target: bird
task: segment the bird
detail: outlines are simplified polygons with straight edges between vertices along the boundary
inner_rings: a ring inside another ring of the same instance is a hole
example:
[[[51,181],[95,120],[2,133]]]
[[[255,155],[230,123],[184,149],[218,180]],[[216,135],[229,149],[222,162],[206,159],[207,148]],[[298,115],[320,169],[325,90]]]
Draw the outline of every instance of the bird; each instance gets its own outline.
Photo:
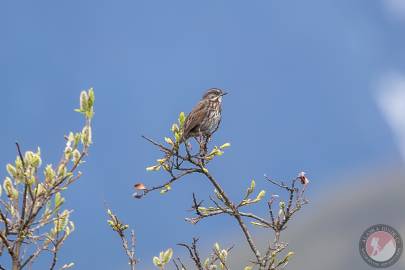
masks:
[[[222,97],[228,93],[218,88],[210,88],[204,94],[202,98],[187,116],[184,123],[181,142],[183,142],[193,137],[200,143],[200,146],[206,147],[206,144],[210,139],[213,133],[217,131],[221,122],[222,104]]]

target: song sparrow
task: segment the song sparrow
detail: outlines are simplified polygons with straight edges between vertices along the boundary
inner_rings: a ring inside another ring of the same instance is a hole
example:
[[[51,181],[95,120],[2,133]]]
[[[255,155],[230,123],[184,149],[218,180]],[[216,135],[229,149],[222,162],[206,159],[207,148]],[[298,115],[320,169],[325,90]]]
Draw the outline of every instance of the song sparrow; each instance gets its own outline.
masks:
[[[191,137],[198,138],[201,146],[202,140],[205,139],[205,144],[209,140],[212,134],[217,131],[221,121],[221,112],[222,96],[228,94],[217,88],[211,88],[204,94],[202,98],[199,102],[187,116],[184,124],[183,131],[182,141],[185,141]]]

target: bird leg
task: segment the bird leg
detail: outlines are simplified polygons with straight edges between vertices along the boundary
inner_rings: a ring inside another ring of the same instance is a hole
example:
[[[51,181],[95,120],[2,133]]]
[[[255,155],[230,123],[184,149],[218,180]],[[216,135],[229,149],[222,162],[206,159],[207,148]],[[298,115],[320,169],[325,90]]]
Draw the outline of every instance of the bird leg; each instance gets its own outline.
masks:
[[[203,138],[205,139],[204,144],[204,149],[206,155],[208,152],[208,143],[209,143],[211,139],[211,135],[207,135]]]
[[[200,156],[202,157],[206,157],[206,156],[208,152],[208,143],[210,139],[210,136],[208,135],[203,136],[205,135],[201,136],[200,147]]]
[[[191,156],[191,154],[190,154],[192,150],[192,144],[190,142],[186,141],[184,143],[186,152],[188,157],[190,158]]]
[[[208,151],[207,148],[208,137],[203,135],[201,132],[200,135],[199,134],[198,139],[196,138],[197,141],[199,145],[200,151],[199,149],[199,153],[200,157],[204,158],[206,155]]]

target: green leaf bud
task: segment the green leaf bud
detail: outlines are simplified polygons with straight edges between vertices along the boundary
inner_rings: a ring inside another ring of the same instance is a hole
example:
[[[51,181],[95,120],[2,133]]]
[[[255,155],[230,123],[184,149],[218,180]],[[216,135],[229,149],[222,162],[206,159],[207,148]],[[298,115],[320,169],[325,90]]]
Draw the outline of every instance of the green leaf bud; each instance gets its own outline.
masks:
[[[219,243],[216,242],[214,245],[214,249],[216,252],[220,252],[220,247]]]
[[[160,193],[162,194],[166,193],[172,189],[170,184],[166,184],[168,185],[165,185],[163,189],[161,189]]]
[[[61,196],[60,192],[59,192],[55,194],[54,203],[54,205],[56,209],[60,207],[64,202],[64,198]]]
[[[52,165],[48,164],[50,165],[47,165],[44,171],[45,178],[45,182],[49,185],[52,185],[55,179],[56,174],[55,173],[55,172],[52,167]]]
[[[72,147],[71,149],[70,145],[67,145],[65,148],[64,153],[65,159],[70,160],[72,157]]]
[[[73,132],[70,132],[67,138],[67,144],[69,144],[70,145],[72,141],[73,143],[75,136],[73,133]]]
[[[219,200],[223,201],[223,197],[222,196],[218,191],[217,189],[214,189],[214,192],[216,196]]]
[[[3,183],[3,187],[7,195],[10,199],[14,200],[18,198],[18,190],[14,188],[13,184],[10,178],[8,177],[6,177]]]
[[[66,164],[61,163],[58,168],[57,173],[58,177],[65,177],[67,173],[67,169],[65,165]]]
[[[82,131],[81,138],[83,145],[88,146],[92,143],[92,130],[90,126],[85,126]]]
[[[73,221],[69,221],[69,223],[72,233],[75,229],[75,225]]]
[[[228,255],[228,254],[227,250],[223,249],[220,254],[221,258],[224,260],[226,260]]]
[[[252,202],[252,203],[256,203],[263,199],[265,196],[266,192],[265,190],[261,190],[257,196]]]
[[[54,221],[54,230],[55,232],[59,232],[63,231],[66,227],[69,221],[69,217],[70,213],[68,210],[64,210]]]
[[[230,143],[226,143],[222,145],[221,144],[220,149],[222,149],[228,148],[232,145]]]
[[[88,109],[88,93],[87,95],[86,91],[82,91],[80,95],[80,109],[82,112],[86,112]]]
[[[288,262],[291,257],[292,256],[296,253],[290,251],[282,261],[278,262],[278,264],[276,266],[277,269],[278,267],[283,265],[285,266]]]
[[[80,158],[81,158],[81,154],[79,150],[77,149],[75,149],[72,154],[72,161],[75,163],[79,162]]]
[[[162,263],[159,258],[155,256],[154,258],[153,256],[153,264],[157,267],[162,267],[163,266]]]
[[[18,156],[16,159],[15,163],[17,171],[18,170],[23,169],[21,158]]]
[[[148,171],[156,171],[160,170],[161,166],[162,165],[156,165],[148,167],[145,169]]]
[[[267,227],[265,228],[269,227],[265,224],[258,222],[252,221],[251,224],[256,226],[263,227]]]
[[[265,190],[261,190],[258,195],[257,194],[256,200],[260,200],[263,199],[266,193],[266,191]]]
[[[174,123],[171,128],[171,130],[173,133],[177,133],[179,130],[179,128],[177,124],[175,123]]]
[[[166,137],[164,138],[166,142],[167,143],[173,146],[174,144],[171,138]]]
[[[95,96],[93,88],[90,88],[88,91],[88,108],[92,108],[94,104],[95,98]]]
[[[170,247],[169,249],[165,251],[162,258],[162,262],[163,264],[167,264],[171,259],[173,254],[173,251]]]
[[[45,193],[46,189],[44,187],[42,183],[39,183],[36,188],[34,192],[37,196],[40,196]]]
[[[16,178],[17,174],[17,170],[16,169],[13,165],[9,164],[8,163],[6,167],[7,171],[11,177]]]
[[[41,166],[42,162],[41,155],[41,153],[39,146],[37,152],[33,154],[31,163],[32,165],[33,166],[37,168]]]
[[[74,267],[75,264],[72,262],[71,263],[63,265],[61,270],[64,270],[69,269],[73,267]]]
[[[82,134],[78,132],[78,134],[77,132],[74,136],[73,144],[73,148],[77,148],[79,144],[79,143],[81,140]]]
[[[179,121],[180,127],[181,129],[184,125],[186,117],[184,112],[181,112],[179,116]]]
[[[176,142],[179,142],[181,138],[181,134],[178,132],[176,132],[174,133]]]
[[[26,183],[30,185],[34,184],[36,181],[36,180],[35,176],[30,176],[32,177],[27,177],[27,179]]]
[[[204,268],[207,268],[209,263],[210,263],[210,259],[208,258],[206,258],[203,264]]]
[[[254,190],[256,185],[255,182],[255,181],[256,180],[252,179],[250,186],[247,190],[247,196],[248,196],[253,193]]]
[[[163,159],[157,159],[157,162],[162,165],[162,164],[166,162],[168,160],[165,158],[161,158]]]
[[[165,171],[169,171],[170,170],[170,166],[167,164],[163,164],[162,166]]]
[[[31,165],[34,154],[32,151],[27,151],[26,153],[25,151],[24,159],[27,165]]]

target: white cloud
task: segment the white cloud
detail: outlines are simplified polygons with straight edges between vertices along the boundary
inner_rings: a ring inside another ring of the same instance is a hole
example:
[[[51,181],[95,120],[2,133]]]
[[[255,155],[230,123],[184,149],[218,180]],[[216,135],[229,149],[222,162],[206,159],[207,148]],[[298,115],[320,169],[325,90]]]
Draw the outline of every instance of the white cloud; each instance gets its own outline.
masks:
[[[390,73],[385,75],[384,75],[378,85],[378,91],[377,100],[378,104],[386,119],[392,129],[394,133],[397,138],[401,153],[405,160],[405,75],[398,73]]]
[[[405,0],[380,0],[383,4],[386,9],[390,14],[391,15],[397,19],[399,19],[403,21],[405,21]]]

